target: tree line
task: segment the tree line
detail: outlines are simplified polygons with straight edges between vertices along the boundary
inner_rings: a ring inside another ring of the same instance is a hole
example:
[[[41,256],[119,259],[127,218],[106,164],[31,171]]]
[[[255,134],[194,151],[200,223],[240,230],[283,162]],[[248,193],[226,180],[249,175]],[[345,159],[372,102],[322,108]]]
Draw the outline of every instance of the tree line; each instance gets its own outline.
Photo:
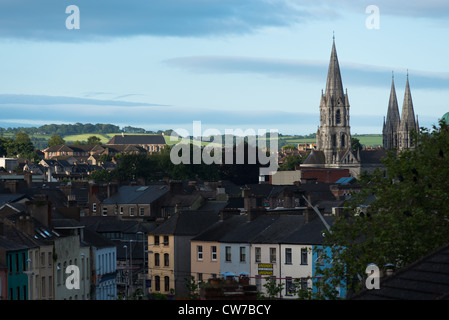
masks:
[[[111,180],[128,181],[142,179],[146,181],[158,181],[164,178],[169,178],[174,180],[197,179],[208,181],[228,180],[240,185],[258,183],[259,176],[260,162],[257,157],[257,149],[255,164],[248,160],[249,154],[255,151],[250,148],[257,148],[244,143],[244,158],[241,164],[237,164],[237,146],[227,152],[232,152],[233,160],[233,164],[225,164],[226,153],[222,154],[223,159],[221,163],[205,164],[202,160],[200,164],[194,164],[193,159],[194,149],[199,147],[190,143],[190,160],[189,164],[180,163],[175,165],[170,159],[171,148],[167,145],[160,153],[148,154],[123,154],[118,157],[118,164],[116,168],[111,171],[104,169],[95,170],[88,178],[98,182],[113,181]]]

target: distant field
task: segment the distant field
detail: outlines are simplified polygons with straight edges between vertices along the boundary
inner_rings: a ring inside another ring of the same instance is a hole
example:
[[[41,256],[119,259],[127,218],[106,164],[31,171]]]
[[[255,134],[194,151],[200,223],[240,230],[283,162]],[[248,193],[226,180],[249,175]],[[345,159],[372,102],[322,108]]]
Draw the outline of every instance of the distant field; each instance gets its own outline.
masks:
[[[96,136],[100,138],[102,143],[107,143],[114,136],[122,133],[113,133],[109,134],[85,134],[65,136],[62,138],[67,141],[75,141],[77,140],[82,141],[86,141],[91,136]],[[359,139],[362,145],[375,147],[382,145],[382,136],[373,134],[371,135],[360,135],[352,136]],[[310,139],[290,137],[291,136],[284,136],[279,139],[285,142],[285,144],[291,144],[312,143],[316,142],[314,138]],[[177,142],[170,141],[170,136],[164,136],[165,140],[168,145],[173,145]],[[203,142],[202,145],[210,144],[207,142]]]
[[[89,133],[91,134],[86,134],[72,135],[64,136],[63,139],[67,142],[72,141],[70,142],[79,141],[87,141],[89,137],[94,136],[100,138],[102,143],[106,143],[115,135],[113,134],[101,134]]]
[[[382,135],[377,135],[374,134],[370,135],[357,135],[352,137],[355,138],[359,139],[360,143],[366,147],[370,146],[374,147],[381,146],[382,144]],[[295,145],[297,144],[312,143],[316,143],[316,139],[314,138],[309,139],[301,138],[297,138],[286,136],[279,138],[286,143],[284,144],[291,144]]]
[[[95,136],[101,139],[101,143],[106,143],[116,135],[120,135],[122,133],[114,133],[104,134],[91,133],[87,134],[71,135],[61,137],[65,140],[65,141],[71,143],[75,141],[82,141],[86,142],[90,136]],[[382,135],[378,134],[367,134],[363,135],[354,135],[353,137],[359,139],[362,145],[367,146],[377,147],[382,145]],[[312,143],[316,142],[315,138],[308,139],[302,138],[296,138],[293,136],[283,136],[279,138],[279,145],[284,145],[291,144],[295,145],[297,144]],[[53,135],[34,134],[36,135],[30,135],[31,140],[34,138],[37,139],[47,140]],[[167,145],[173,146],[177,141],[170,141],[170,136],[164,136]],[[14,134],[6,133],[2,136],[13,139],[14,139]],[[208,145],[208,142],[202,142],[202,145]]]

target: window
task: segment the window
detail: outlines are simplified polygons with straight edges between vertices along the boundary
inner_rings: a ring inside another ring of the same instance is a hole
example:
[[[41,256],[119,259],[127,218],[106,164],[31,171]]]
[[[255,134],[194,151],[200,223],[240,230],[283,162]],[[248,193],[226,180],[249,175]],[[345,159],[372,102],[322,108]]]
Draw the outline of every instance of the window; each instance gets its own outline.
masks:
[[[155,236],[154,237],[154,245],[159,245],[160,244],[159,241],[159,236],[157,235]]]
[[[169,244],[169,237],[168,236],[164,236],[164,246],[168,246]]]
[[[211,246],[211,258],[214,262],[215,261],[217,260],[217,247],[215,246]]]
[[[270,248],[270,261],[271,263],[275,263],[276,261],[276,248]]]
[[[261,248],[259,247],[255,247],[255,262],[261,262]]]
[[[257,275],[255,279],[256,287],[258,291],[261,291],[262,289],[262,277],[259,275]]]
[[[170,254],[166,253],[164,255],[164,266],[169,266],[169,255]]]
[[[240,247],[240,262],[245,262],[246,260],[246,248],[244,247]]]
[[[52,276],[49,276],[48,281],[48,297],[50,297],[51,298],[53,294],[52,289],[53,285],[52,280]]]
[[[120,207],[120,214],[123,215],[124,211],[124,209],[121,205]]]
[[[300,286],[301,290],[307,290],[308,288],[308,279],[306,278],[301,278],[300,282]]]
[[[230,246],[226,246],[225,249],[225,260],[228,262],[232,261],[231,260],[231,248]]]
[[[156,291],[160,291],[160,276],[155,276],[155,289]]]
[[[167,293],[170,289],[170,283],[169,278],[170,277],[166,276],[164,278],[164,289]]]
[[[336,124],[340,124],[341,122],[341,113],[339,109],[336,111]]]
[[[308,252],[307,248],[301,248],[301,254],[300,252],[301,258],[301,265],[307,265],[308,263]]]
[[[160,257],[159,253],[155,253],[154,256],[154,264],[155,266],[159,266],[160,264]]]
[[[45,295],[46,293],[45,287],[46,287],[45,277],[42,277],[41,280],[41,294],[43,298],[47,295]]]
[[[118,207],[116,206],[114,206],[114,215],[117,215],[118,211]]]
[[[200,245],[198,245],[197,248],[197,259],[199,260],[203,260],[203,247]]]
[[[285,284],[286,295],[288,296],[292,296],[295,292],[295,290],[292,278],[290,277],[286,277]]]
[[[144,216],[144,208],[143,207],[139,207],[139,216]]]
[[[97,205],[95,204],[97,203],[93,203],[92,206],[92,212],[96,212]]]
[[[292,249],[290,248],[285,248],[285,264],[292,264]]]
[[[45,253],[43,252],[41,252],[41,257],[40,262],[41,266],[44,266],[45,264]]]
[[[129,214],[130,216],[134,216],[134,210],[135,208],[134,207],[130,207],[129,210]]]
[[[102,214],[103,216],[107,216],[108,212],[108,211],[107,207],[102,207]]]

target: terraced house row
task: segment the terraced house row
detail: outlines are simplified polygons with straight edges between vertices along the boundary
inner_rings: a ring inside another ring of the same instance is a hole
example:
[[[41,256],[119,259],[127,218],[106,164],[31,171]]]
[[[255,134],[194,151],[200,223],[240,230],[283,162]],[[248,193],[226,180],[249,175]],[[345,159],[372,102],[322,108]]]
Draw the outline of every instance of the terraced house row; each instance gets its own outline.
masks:
[[[264,285],[268,279],[275,279],[277,284],[283,284],[283,290],[280,295],[284,298],[297,298],[291,289],[295,279],[299,279],[302,289],[310,288],[314,291],[318,290],[316,285],[319,280],[315,273],[316,266],[323,263],[320,258],[321,253],[325,250],[323,233],[325,229],[333,223],[333,216],[319,216],[310,208],[300,208],[281,211],[261,208],[251,210],[243,215],[237,210],[223,210],[219,216],[203,211],[188,211],[178,213],[150,233],[148,238],[149,250],[149,274],[155,283],[149,292],[159,292],[165,294],[175,293],[181,296],[187,295],[185,284],[185,279],[191,276],[199,283],[215,278],[232,277],[249,277],[250,281],[262,293],[266,291]],[[345,287],[338,288],[340,296],[345,297]]]
[[[86,228],[75,220],[62,215],[60,211],[71,208],[54,208],[45,195],[37,195],[31,200],[27,198],[17,199],[20,195],[8,194],[0,196],[17,200],[13,202],[6,202],[0,209],[0,300],[80,300],[99,299],[103,300],[116,299],[117,294],[116,277],[117,262],[116,247],[112,242]]]

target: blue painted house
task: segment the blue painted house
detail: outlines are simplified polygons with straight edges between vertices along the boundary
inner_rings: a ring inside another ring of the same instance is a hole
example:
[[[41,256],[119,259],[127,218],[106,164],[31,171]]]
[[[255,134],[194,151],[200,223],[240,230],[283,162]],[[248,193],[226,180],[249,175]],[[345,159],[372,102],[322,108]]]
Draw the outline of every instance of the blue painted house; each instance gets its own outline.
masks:
[[[24,245],[18,244],[4,237],[0,237],[0,264],[4,264],[7,268],[8,300],[28,300],[28,275],[27,273],[28,247]]]

